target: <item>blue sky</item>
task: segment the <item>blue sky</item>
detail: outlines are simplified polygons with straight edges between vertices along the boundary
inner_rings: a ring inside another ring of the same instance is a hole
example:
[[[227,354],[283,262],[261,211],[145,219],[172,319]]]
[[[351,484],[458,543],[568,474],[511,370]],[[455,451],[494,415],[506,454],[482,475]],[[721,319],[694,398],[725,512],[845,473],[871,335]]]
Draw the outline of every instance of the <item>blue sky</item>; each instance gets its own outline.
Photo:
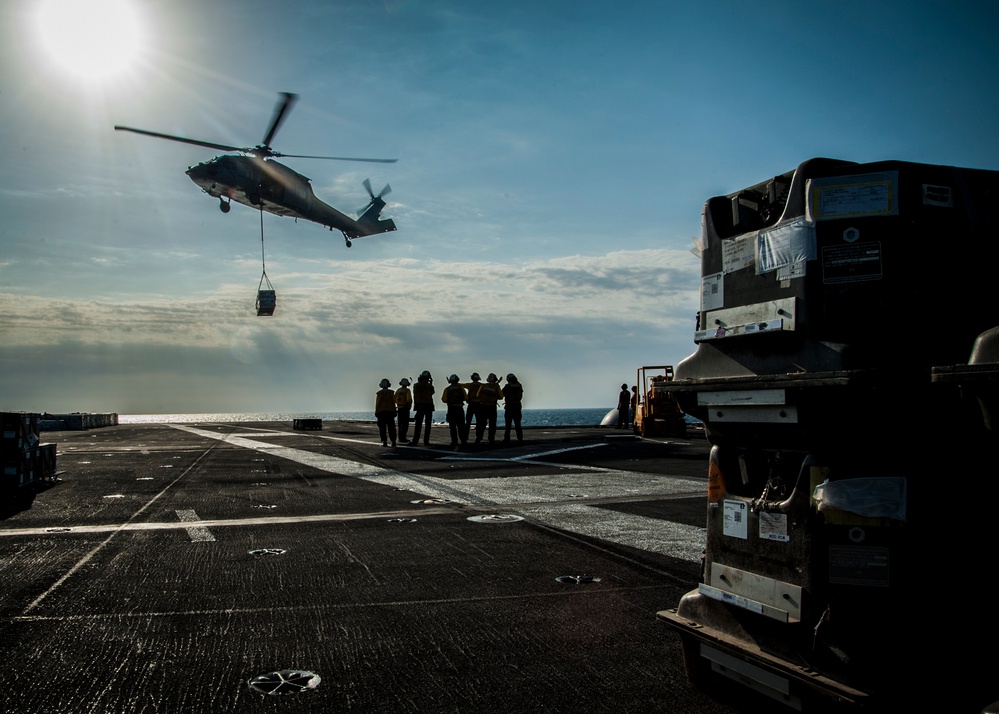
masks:
[[[891,159],[999,170],[999,5],[989,2],[544,2],[477,3],[417,0],[276,3],[262,0],[120,0],[135,11],[140,53],[129,57],[122,38],[86,44],[96,33],[70,26],[83,45],[66,61],[66,38],[51,46],[57,20],[38,28],[38,2],[14,0],[0,8],[0,216],[0,410],[142,413],[257,411],[309,412],[370,409],[379,380],[407,376],[515,372],[525,385],[527,408],[614,407],[619,386],[642,364],[675,364],[692,351],[700,263],[691,251],[705,200],[761,181],[819,155],[862,162]],[[397,221],[398,232],[357,240],[352,248],[319,225],[264,215],[266,272],[279,295],[276,315],[256,318],[253,302],[262,271],[259,213],[239,205],[226,215],[184,175],[185,168],[218,154],[211,150],[112,130],[115,123],[244,147],[260,142],[281,90],[301,95],[271,145],[280,152],[399,158],[389,165],[287,159],[284,163],[311,178],[317,196],[352,215],[367,202],[361,180],[393,186],[384,215]],[[106,77],[100,63],[120,62],[117,74]]]

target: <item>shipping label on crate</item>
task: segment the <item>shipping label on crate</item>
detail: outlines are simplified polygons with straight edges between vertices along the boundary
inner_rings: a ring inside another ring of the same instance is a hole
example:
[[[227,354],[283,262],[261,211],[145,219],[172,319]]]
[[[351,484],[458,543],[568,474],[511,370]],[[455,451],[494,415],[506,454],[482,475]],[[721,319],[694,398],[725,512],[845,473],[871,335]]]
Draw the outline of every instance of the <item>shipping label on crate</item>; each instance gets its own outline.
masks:
[[[759,538],[766,540],[770,540],[784,542],[789,542],[790,538],[787,527],[788,519],[787,514],[781,513],[760,512],[759,515]]]
[[[724,306],[724,273],[716,273],[709,275],[703,276],[701,280],[701,311],[708,311],[718,309]]]
[[[883,547],[845,546],[829,545],[829,582],[836,584],[881,587],[887,587],[889,583],[889,548]]]
[[[854,217],[889,216],[898,215],[898,171],[888,171],[861,175],[829,177],[809,179],[806,186],[806,191],[809,198],[807,211],[809,219],[814,221]]]
[[[723,533],[725,536],[737,538],[744,540],[748,540],[748,507],[747,503],[740,501],[725,500],[723,503]]]
[[[817,254],[815,226],[811,221],[803,217],[758,232],[756,243],[756,273],[760,275],[816,258]]]
[[[721,241],[723,273],[731,273],[754,265],[756,260],[755,250],[757,233],[751,233]]]
[[[883,274],[881,241],[863,243],[825,246],[822,252],[822,276],[824,284],[830,284],[881,280]]]

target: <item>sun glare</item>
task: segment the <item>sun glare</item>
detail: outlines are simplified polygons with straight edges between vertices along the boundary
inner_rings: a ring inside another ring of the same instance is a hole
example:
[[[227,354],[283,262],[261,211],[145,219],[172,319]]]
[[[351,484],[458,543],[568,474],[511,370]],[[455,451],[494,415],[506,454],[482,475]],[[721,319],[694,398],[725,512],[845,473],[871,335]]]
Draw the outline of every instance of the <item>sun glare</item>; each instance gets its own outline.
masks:
[[[134,6],[126,0],[43,0],[38,9],[37,26],[43,49],[49,58],[62,70],[81,80],[98,83],[119,77],[134,68],[141,55],[145,42],[142,24]]]

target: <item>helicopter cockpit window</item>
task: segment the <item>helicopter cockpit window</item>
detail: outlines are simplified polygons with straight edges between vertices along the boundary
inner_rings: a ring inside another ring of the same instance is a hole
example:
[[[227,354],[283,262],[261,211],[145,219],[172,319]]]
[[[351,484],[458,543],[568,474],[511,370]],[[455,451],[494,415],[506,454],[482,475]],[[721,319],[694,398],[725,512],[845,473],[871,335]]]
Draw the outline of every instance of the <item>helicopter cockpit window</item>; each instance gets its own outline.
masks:
[[[224,157],[216,157],[198,165],[203,167],[208,176],[215,177],[223,167],[221,159]]]

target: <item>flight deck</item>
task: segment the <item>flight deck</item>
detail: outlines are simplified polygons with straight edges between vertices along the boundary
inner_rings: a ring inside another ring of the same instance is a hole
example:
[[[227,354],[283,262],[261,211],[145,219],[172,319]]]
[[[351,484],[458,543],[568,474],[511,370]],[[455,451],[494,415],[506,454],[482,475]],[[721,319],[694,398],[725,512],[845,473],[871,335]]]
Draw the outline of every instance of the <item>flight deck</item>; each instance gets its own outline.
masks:
[[[334,422],[304,432],[285,422],[122,425],[84,431],[45,432],[46,441],[57,443],[57,475],[0,521],[0,641],[7,665],[0,694],[0,711],[73,712],[588,711],[732,712],[743,709],[711,700],[687,684],[678,639],[656,623],[656,612],[672,605],[698,581],[705,523],[708,445],[701,432],[686,438],[643,439],[609,427],[526,429],[524,445],[469,446],[457,452],[446,445],[446,428],[434,427],[430,446],[382,448],[374,422]]]

